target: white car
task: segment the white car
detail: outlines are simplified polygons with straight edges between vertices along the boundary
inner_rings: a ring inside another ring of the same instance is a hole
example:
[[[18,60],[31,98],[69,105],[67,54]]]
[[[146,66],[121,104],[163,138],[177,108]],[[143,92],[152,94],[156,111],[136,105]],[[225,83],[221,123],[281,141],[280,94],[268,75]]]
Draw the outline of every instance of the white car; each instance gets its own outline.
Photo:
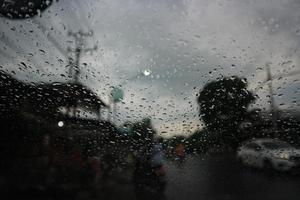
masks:
[[[300,150],[295,148],[289,144],[285,142],[279,140],[271,139],[254,139],[243,143],[237,150],[237,156],[240,161],[245,165],[260,168],[269,168],[274,169],[280,171],[286,171],[290,170],[294,168],[300,168]]]

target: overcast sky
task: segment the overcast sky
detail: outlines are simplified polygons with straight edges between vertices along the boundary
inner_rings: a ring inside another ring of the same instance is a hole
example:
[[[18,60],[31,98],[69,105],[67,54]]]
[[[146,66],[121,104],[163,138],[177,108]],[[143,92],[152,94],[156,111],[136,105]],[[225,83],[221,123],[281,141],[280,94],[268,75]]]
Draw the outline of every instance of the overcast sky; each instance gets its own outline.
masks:
[[[196,101],[196,95],[205,83],[223,76],[237,75],[248,79],[250,89],[254,89],[258,84],[266,79],[265,64],[270,63],[273,75],[281,78],[274,81],[275,104],[282,109],[300,109],[300,103],[299,59],[300,37],[300,1],[295,0],[162,0],[62,0],[56,2],[40,16],[31,19],[16,21],[0,18],[0,63],[1,67],[23,80],[30,82],[68,81],[67,47],[75,47],[72,38],[67,36],[68,31],[94,31],[94,36],[86,38],[86,48],[98,45],[98,50],[92,54],[86,53],[81,57],[81,81],[95,91],[106,101],[112,86],[118,85],[131,78],[123,87],[125,94],[124,101],[118,104],[118,125],[127,120],[134,121],[147,116],[151,117],[157,130],[167,136],[186,133],[191,129],[201,128]],[[260,97],[253,107],[268,108],[267,87],[265,86],[256,93]],[[151,76],[131,79],[144,70],[152,70]],[[293,73],[288,77],[280,75]]]

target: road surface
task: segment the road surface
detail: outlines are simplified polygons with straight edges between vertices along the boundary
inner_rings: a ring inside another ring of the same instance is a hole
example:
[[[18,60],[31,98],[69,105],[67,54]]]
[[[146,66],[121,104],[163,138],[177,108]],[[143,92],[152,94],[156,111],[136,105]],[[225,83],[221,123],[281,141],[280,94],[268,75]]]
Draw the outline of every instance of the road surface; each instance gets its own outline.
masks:
[[[229,199],[291,199],[300,199],[300,177],[287,174],[274,173],[242,167],[233,156],[227,155],[211,155],[206,157],[200,156],[188,157],[184,163],[172,162],[167,162],[168,178],[168,184],[165,193],[168,200],[179,200],[198,199],[203,200],[220,199],[224,200]]]
[[[251,169],[241,166],[232,155],[211,155],[209,156],[189,156],[183,164],[176,161],[169,161],[166,163],[168,183],[165,192],[165,200],[248,200],[257,199],[282,200],[286,199],[291,200],[296,200],[300,199],[300,176],[293,176],[293,175],[268,172],[260,170]],[[130,199],[134,200],[137,199],[134,191],[134,187],[131,181],[132,173],[124,173],[123,171],[119,177],[109,179],[105,182],[104,187],[99,188],[92,191],[83,189],[78,191],[70,190],[70,191],[60,187],[44,191],[34,190],[30,190],[2,193],[2,196],[15,197],[22,198],[31,197],[27,199],[70,199],[79,200],[83,199],[87,200],[106,199]]]

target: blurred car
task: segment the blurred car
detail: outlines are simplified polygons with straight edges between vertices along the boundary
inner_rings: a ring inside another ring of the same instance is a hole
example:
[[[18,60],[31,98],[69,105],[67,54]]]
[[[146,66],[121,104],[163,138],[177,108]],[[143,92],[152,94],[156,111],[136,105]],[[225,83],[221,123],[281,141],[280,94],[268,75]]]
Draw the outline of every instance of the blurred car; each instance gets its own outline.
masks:
[[[280,171],[288,171],[292,169],[297,169],[300,165],[300,149],[297,149],[289,144],[285,142],[279,140],[271,139],[257,139],[251,140],[245,142],[238,148],[237,152],[237,156],[240,161],[245,165],[260,168],[270,169],[274,169]]]

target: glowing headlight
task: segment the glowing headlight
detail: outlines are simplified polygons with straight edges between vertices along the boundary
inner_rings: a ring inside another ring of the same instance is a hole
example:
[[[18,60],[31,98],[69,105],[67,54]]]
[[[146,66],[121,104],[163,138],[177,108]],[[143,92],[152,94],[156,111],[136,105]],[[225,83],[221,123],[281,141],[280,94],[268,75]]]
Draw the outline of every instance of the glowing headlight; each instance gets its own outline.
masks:
[[[289,159],[289,155],[286,153],[280,153],[277,157],[281,159]]]

